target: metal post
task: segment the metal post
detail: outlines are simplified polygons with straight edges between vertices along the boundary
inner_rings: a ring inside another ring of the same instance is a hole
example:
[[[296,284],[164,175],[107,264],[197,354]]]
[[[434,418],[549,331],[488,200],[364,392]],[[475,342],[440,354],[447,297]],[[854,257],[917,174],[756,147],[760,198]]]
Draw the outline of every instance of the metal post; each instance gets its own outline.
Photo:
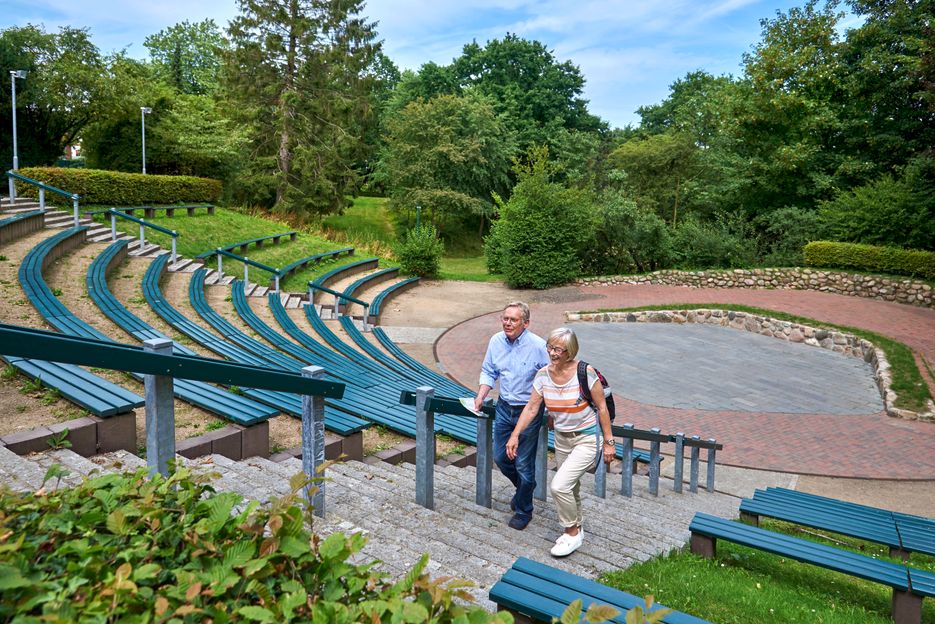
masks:
[[[139,233],[140,245],[139,247],[141,254],[145,246],[145,228],[141,223],[139,226]]]
[[[76,194],[72,196],[73,206],[73,213],[74,227],[78,227],[79,223],[79,198]]]
[[[539,421],[538,438],[535,465],[535,472],[536,486],[534,490],[534,498],[543,501],[547,500],[548,444],[548,436],[547,415],[544,410]]]
[[[177,261],[177,240],[178,234],[175,230],[173,232],[171,244],[171,264],[175,264]]]
[[[110,217],[111,223],[111,227],[112,241],[116,241],[117,236],[116,227],[116,214],[111,213]]]
[[[145,422],[147,463],[149,474],[153,476],[158,473],[168,477],[169,471],[169,462],[175,458],[175,447],[174,382],[172,376],[146,374],[144,378],[145,402]],[[144,351],[171,356],[173,350],[172,341],[164,338],[144,340]]]
[[[434,388],[427,386],[419,386],[416,391],[416,503],[428,509],[434,509],[434,475],[435,453],[434,422],[434,413],[427,406],[434,396]]]
[[[675,446],[676,444],[675,454],[674,475],[673,490],[678,493],[682,493],[682,488],[684,464],[683,452],[684,446],[684,432],[677,432],[675,436]]]
[[[325,455],[324,400],[322,396],[302,395],[302,453],[303,471],[308,479],[318,479],[316,485],[308,484],[305,488],[305,498],[313,507],[313,513],[320,517],[325,517],[325,490],[324,469]],[[322,379],[326,371],[320,366],[307,366],[302,369],[302,376],[307,378]]]
[[[690,479],[690,491],[693,493],[697,493],[698,486],[699,464],[699,452],[700,450],[698,446],[692,446],[691,450]],[[700,436],[695,435],[691,437],[694,442],[700,441]]]
[[[603,443],[600,435],[597,435],[598,444],[597,455],[597,464],[595,470],[595,494],[602,498],[606,498],[606,485],[607,465],[604,461],[603,454]]]
[[[12,120],[13,142],[13,170],[17,171],[19,167],[18,154],[17,131],[17,118],[16,89],[15,82],[16,78],[25,78],[26,74],[25,70],[10,70],[12,102]],[[14,196],[11,192],[11,201]]]
[[[219,276],[219,281],[223,276],[223,267],[222,262],[223,256],[218,249],[217,258],[217,264],[218,268],[217,268]]]
[[[39,188],[39,199],[40,209],[45,209],[45,189],[42,185]]]
[[[12,176],[8,176],[9,197],[11,208],[15,202],[16,193],[14,180]]]
[[[649,488],[650,493],[657,496],[660,473],[660,442],[654,439],[650,444]],[[660,434],[660,428],[651,428],[651,433]]]
[[[632,497],[633,459],[633,439],[624,434],[623,447],[623,462],[621,480],[621,495],[628,497]],[[622,428],[632,430],[635,426],[631,423],[625,423]]]
[[[338,319],[341,315],[340,308],[340,304],[341,300],[339,296],[335,294],[334,305],[334,309],[333,318]]]
[[[278,293],[279,291],[280,280],[280,276],[278,274],[274,276],[274,292]]]
[[[145,114],[152,112],[152,109],[148,107],[141,107],[141,117],[142,139],[142,173],[146,175],[146,156],[145,133]]]
[[[708,449],[707,458],[707,462],[706,489],[708,493],[712,493],[714,490],[715,474],[715,458],[716,450],[714,447],[717,441],[713,438],[709,438],[708,440],[712,445],[712,447]]]
[[[244,288],[245,288],[249,285],[248,276],[248,268],[249,266],[247,262],[248,258],[246,256],[244,259]]]
[[[493,418],[482,417],[477,419],[476,471],[476,490],[475,503],[491,509],[492,505],[492,480],[493,458],[493,437],[492,430]]]

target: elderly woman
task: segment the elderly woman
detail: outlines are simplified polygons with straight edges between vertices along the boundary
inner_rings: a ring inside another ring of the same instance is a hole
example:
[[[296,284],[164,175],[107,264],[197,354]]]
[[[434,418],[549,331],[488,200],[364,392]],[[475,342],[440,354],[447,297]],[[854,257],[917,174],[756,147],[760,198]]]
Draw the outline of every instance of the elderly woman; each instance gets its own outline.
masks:
[[[560,557],[567,556],[579,548],[583,542],[580,490],[580,480],[584,473],[597,464],[600,458],[609,463],[615,455],[615,445],[602,386],[593,368],[587,367],[587,382],[590,387],[593,407],[582,395],[577,376],[578,341],[574,332],[567,328],[558,328],[551,333],[546,344],[551,363],[538,371],[534,379],[531,398],[521,415],[506,445],[507,456],[513,458],[517,451],[520,434],[535,417],[543,400],[550,417],[550,423],[554,429],[554,445],[558,469],[550,485],[550,490],[557,507],[559,519],[564,528],[551,551],[552,556]]]

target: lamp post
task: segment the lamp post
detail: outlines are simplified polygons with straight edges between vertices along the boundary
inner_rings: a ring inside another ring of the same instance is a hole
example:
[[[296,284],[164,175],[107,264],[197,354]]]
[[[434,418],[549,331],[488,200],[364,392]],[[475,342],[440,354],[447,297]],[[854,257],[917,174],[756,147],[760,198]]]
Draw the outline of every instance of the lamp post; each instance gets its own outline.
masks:
[[[25,79],[27,72],[26,70],[10,70],[11,82],[12,104],[12,119],[13,141],[13,171],[18,170],[18,149],[17,140],[16,101],[16,95],[15,80],[18,78]]]
[[[142,133],[142,173],[146,175],[146,157],[145,134],[145,115],[152,112],[152,109],[149,107],[141,107]]]

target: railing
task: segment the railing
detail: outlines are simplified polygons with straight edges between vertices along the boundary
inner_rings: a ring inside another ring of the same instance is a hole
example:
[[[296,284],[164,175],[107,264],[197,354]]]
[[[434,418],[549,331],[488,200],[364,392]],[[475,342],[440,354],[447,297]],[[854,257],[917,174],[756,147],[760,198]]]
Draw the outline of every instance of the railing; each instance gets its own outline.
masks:
[[[77,227],[79,223],[79,195],[71,193],[44,183],[40,181],[32,179],[11,170],[7,172],[9,187],[9,194],[11,206],[15,203],[16,195],[15,179],[39,188],[39,203],[41,209],[45,210],[45,191],[47,190],[72,200],[73,205],[74,227]]]
[[[244,286],[246,287],[249,283],[249,276],[248,267],[253,266],[259,269],[272,273],[274,276],[274,292],[279,292],[279,284],[280,270],[276,268],[251,260],[249,258],[241,256],[222,248],[217,248],[214,253],[217,255],[217,268],[220,278],[224,277],[222,259],[225,256],[244,263]]]
[[[343,293],[318,284],[313,281],[308,281],[308,289],[309,303],[313,302],[314,291],[318,290],[335,296],[334,311],[335,318],[340,317],[340,307],[342,301],[348,301],[364,307],[363,324],[363,331],[370,331],[371,328],[368,322],[368,318],[367,311],[370,304],[359,299],[350,296]]]
[[[146,241],[145,236],[145,228],[148,227],[155,230],[172,236],[171,247],[171,263],[175,264],[177,257],[177,244],[178,232],[153,223],[148,222],[115,209],[108,209],[104,213],[110,215],[112,240],[115,241],[117,237],[116,220],[119,217],[139,224],[139,233],[140,249],[143,249]]]
[[[146,455],[150,473],[168,474],[169,462],[175,455],[175,440],[173,378],[178,378],[301,394],[303,407],[302,425],[303,469],[309,480],[320,480],[317,488],[307,485],[304,494],[314,507],[315,514],[323,517],[325,513],[325,482],[322,478],[325,458],[324,398],[343,398],[345,384],[323,380],[325,369],[315,366],[304,367],[300,373],[172,353],[173,341],[164,338],[148,340],[140,347],[62,335],[57,333],[4,324],[0,324],[0,354],[10,356],[90,366],[144,374],[146,425]]]
[[[438,413],[477,418],[476,472],[476,503],[490,508],[493,461],[492,428],[494,409],[490,404],[485,405],[481,415],[469,411],[456,399],[434,397],[434,389],[424,385],[415,391],[402,391],[399,403],[416,407],[416,503],[434,510],[434,414]],[[633,455],[633,441],[650,441],[649,480],[649,492],[658,496],[661,457],[660,446],[664,443],[675,443],[674,492],[682,492],[683,468],[683,452],[685,447],[691,448],[690,491],[694,493],[698,490],[699,452],[703,448],[708,450],[706,492],[713,493],[714,487],[716,452],[724,447],[714,439],[702,440],[697,435],[687,439],[682,432],[672,435],[661,433],[659,429],[641,430],[628,423],[621,426],[612,426],[614,437],[623,438],[622,468],[620,494],[627,497],[632,497]],[[545,500],[547,437],[547,426],[541,426],[536,462],[536,499]],[[599,460],[595,473],[595,495],[606,499],[607,464]]]

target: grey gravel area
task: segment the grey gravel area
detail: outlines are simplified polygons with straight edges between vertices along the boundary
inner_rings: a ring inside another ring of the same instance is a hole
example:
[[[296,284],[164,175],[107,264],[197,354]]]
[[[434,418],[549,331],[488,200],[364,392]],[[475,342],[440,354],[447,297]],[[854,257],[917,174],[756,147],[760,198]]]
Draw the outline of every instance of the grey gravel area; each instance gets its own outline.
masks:
[[[685,409],[854,415],[876,413],[885,408],[874,381],[871,365],[859,359],[801,343],[794,343],[734,329],[712,325],[633,323],[581,323],[570,323],[578,336],[580,345],[579,357],[595,364],[608,378],[616,394],[645,404]]]

